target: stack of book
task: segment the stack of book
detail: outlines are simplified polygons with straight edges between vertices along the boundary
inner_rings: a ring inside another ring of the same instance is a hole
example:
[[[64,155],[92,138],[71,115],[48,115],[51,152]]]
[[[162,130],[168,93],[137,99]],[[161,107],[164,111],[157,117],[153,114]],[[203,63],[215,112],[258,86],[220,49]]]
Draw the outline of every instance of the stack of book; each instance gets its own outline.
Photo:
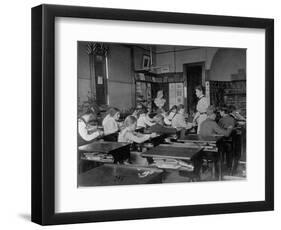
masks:
[[[100,162],[107,163],[113,163],[114,161],[113,156],[111,155],[106,154],[97,152],[90,152],[88,153],[84,153],[84,155],[83,159],[87,160]]]

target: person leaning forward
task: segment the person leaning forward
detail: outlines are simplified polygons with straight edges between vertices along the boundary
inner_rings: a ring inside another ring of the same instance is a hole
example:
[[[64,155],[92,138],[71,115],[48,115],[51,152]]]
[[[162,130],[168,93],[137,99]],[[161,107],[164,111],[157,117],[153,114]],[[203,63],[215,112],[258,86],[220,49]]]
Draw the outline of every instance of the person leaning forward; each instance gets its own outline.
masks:
[[[214,107],[212,105],[208,107],[207,110],[206,115],[207,113],[207,119],[202,122],[201,125],[200,131],[200,135],[205,136],[221,135],[224,136],[228,137],[231,133],[233,128],[233,126],[228,126],[227,129],[222,128],[215,122],[216,116]]]

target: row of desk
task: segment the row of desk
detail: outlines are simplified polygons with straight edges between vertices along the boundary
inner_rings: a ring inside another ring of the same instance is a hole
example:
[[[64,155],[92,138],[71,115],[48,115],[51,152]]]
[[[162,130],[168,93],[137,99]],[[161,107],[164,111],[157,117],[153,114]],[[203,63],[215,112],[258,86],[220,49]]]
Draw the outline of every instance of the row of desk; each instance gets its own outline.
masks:
[[[165,170],[166,169],[160,169],[151,164],[147,166],[115,164],[122,158],[122,156],[128,157],[130,153],[130,143],[109,142],[103,141],[105,142],[95,142],[79,147],[79,151],[81,154],[89,152],[96,152],[113,155],[114,159],[114,164],[101,164],[97,167],[91,169],[84,172],[80,172],[78,176],[78,185],[81,186],[117,185],[138,184],[161,183]],[[218,175],[221,180],[221,155],[218,146],[223,136],[204,137],[194,134],[192,135],[187,135],[183,137],[175,142],[160,144],[141,153],[141,156],[151,161],[151,159],[162,159],[171,160],[169,159],[180,160],[190,162],[194,165],[193,175],[196,180],[200,180],[200,171],[204,154],[207,152],[217,156],[219,166]],[[184,169],[179,168],[179,171]]]

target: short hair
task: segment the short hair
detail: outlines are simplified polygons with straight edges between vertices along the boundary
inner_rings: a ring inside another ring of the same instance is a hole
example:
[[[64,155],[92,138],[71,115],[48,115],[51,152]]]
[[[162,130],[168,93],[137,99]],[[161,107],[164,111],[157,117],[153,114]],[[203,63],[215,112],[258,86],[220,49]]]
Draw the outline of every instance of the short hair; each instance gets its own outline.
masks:
[[[206,114],[207,112],[208,117],[209,116],[215,113],[215,107],[212,105],[210,105],[207,109]]]
[[[88,109],[86,110],[81,114],[80,113],[80,117],[84,116],[85,115],[91,115],[96,116],[97,115],[96,111],[95,114],[90,108],[86,108]]]
[[[229,112],[231,113],[235,111],[236,109],[237,108],[233,105],[229,105],[231,106],[228,106]]]
[[[124,122],[124,127],[128,127],[136,123],[137,121],[136,117],[135,117],[131,115],[127,116]]]
[[[227,105],[223,105],[218,108],[219,111],[223,111],[225,113],[229,113],[230,111],[229,107],[225,106]]]
[[[182,109],[184,109],[184,105],[183,104],[179,104],[177,107],[177,112]]]
[[[200,91],[204,94],[205,89],[204,88],[202,85],[198,85],[195,87],[195,91],[196,89]]]
[[[118,108],[112,107],[108,110],[108,114],[112,117],[118,112],[120,113],[120,110]]]
[[[90,103],[87,109],[89,112],[94,112],[92,111],[93,109],[94,111],[95,112],[98,113],[100,112],[100,109],[96,102],[91,102],[93,103]]]
[[[163,115],[159,114],[157,115],[152,119],[156,122],[159,123],[159,122],[164,120],[164,119]]]

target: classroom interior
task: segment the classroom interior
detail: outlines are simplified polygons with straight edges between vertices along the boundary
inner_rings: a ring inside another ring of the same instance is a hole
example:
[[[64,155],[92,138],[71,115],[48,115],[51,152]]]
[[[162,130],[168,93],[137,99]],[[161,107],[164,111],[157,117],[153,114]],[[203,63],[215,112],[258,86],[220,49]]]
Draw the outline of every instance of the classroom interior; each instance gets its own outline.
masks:
[[[238,48],[226,48],[164,45],[107,43],[87,41],[77,41],[77,83],[78,87],[77,106],[78,131],[77,136],[77,187],[119,185],[216,181],[239,180],[246,179],[246,54],[246,49]],[[234,121],[233,125],[226,127],[219,127],[224,131],[203,136],[199,128],[204,126],[196,121],[196,114],[210,120],[220,126],[220,119],[226,115]],[[183,111],[181,115],[186,123],[184,127],[173,126],[173,120],[179,111]],[[107,117],[114,118],[110,127],[115,126],[114,132],[108,134],[106,121]],[[198,105],[202,97],[208,106],[203,112],[199,112]],[[138,126],[142,114],[148,122],[144,125]],[[202,96],[197,95],[196,90],[198,86],[202,86]],[[139,139],[135,142],[131,135],[136,135]],[[135,128],[131,128],[135,121]]]

